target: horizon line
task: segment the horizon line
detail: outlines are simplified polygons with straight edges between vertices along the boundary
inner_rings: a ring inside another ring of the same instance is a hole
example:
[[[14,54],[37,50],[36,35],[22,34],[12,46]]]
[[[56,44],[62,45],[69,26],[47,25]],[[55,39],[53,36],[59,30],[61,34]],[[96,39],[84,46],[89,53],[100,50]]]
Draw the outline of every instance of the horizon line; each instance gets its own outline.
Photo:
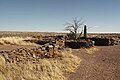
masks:
[[[69,33],[69,31],[33,31],[29,30],[31,31],[27,30],[20,30],[16,31],[18,30],[14,30],[6,31],[0,30],[0,32],[43,32],[48,33],[46,32],[50,33],[48,32],[55,33]],[[120,33],[120,32],[86,32],[89,33]]]

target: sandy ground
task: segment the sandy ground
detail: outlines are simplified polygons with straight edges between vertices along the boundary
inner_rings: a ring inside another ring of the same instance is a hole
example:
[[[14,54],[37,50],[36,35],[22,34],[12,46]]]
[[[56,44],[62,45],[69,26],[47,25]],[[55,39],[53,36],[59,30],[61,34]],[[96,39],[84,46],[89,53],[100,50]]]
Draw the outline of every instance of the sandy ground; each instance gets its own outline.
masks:
[[[93,54],[89,54],[83,51],[77,50],[73,50],[73,54],[79,56],[82,60],[81,64],[80,65],[76,71],[75,73],[72,73],[68,75],[65,76],[68,77],[69,80],[120,80],[120,45],[115,46],[117,45],[113,46],[97,46],[96,48],[100,49],[99,50],[94,52]]]

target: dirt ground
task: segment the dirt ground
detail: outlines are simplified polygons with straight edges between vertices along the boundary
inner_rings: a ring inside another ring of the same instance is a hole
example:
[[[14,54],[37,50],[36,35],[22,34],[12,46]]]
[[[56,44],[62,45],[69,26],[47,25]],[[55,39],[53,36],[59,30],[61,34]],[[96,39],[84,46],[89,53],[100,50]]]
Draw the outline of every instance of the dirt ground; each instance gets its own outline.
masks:
[[[25,48],[35,48],[35,46],[31,46],[25,45],[27,46],[23,45],[25,46],[17,45],[0,45],[0,51],[9,51],[15,49],[24,47]]]
[[[69,79],[67,80],[120,80],[120,45],[116,45],[114,46],[96,46],[97,49],[99,49],[92,54],[89,54],[86,52],[82,50],[73,50],[73,54],[79,57],[80,57],[81,61],[82,60],[79,67],[77,68],[75,73],[67,74],[64,75]],[[20,46],[10,45],[2,46],[1,44],[0,49],[0,51],[9,50],[15,49],[17,48],[26,47],[33,48],[33,46]]]
[[[73,54],[79,56],[82,60],[80,65],[76,71],[75,73],[72,73],[68,75],[65,76],[67,76],[69,80],[120,80],[120,45],[116,45],[114,46],[96,46],[97,49],[98,47],[98,51],[96,51],[92,54],[89,54],[83,51],[73,50]]]

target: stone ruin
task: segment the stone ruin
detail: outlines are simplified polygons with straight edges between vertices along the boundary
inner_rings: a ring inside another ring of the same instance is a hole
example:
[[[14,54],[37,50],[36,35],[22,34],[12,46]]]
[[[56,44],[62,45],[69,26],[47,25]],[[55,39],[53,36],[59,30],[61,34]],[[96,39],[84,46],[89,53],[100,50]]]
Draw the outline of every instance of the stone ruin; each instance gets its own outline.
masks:
[[[42,46],[38,47],[36,47],[31,49],[27,48],[22,48],[14,49],[10,51],[2,51],[1,50],[0,55],[4,56],[7,62],[12,63],[17,62],[32,61],[37,62],[37,60],[45,58],[60,58],[62,56],[61,52],[63,51],[61,50],[65,50],[63,48],[59,47],[60,46],[53,44],[55,45],[52,45],[48,43]]]
[[[65,41],[65,47],[74,48],[72,49],[83,48],[88,48],[93,46],[94,44],[94,42],[92,40],[88,39],[87,38],[87,27],[88,26],[84,25],[84,35],[83,40],[80,35],[77,39],[72,39],[68,36]],[[80,34],[81,36],[81,33]]]
[[[93,41],[89,40],[75,40],[77,41],[71,40],[67,40],[65,43],[65,47],[74,48],[72,49],[84,48],[88,48],[93,46],[94,45]]]
[[[99,46],[104,46],[117,45],[120,43],[119,40],[120,39],[108,37],[95,37],[91,38],[87,38],[94,41],[95,42],[94,45]]]

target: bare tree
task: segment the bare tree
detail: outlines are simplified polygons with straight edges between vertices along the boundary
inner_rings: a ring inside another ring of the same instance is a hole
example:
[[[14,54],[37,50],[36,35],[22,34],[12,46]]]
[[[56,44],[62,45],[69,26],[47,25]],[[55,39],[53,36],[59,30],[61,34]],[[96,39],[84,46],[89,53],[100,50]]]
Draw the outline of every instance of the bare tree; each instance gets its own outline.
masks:
[[[82,18],[78,20],[77,18],[73,18],[72,22],[66,23],[65,28],[65,30],[70,31],[70,34],[74,37],[72,38],[77,39],[77,35],[79,28],[81,28],[84,22],[82,19]]]

